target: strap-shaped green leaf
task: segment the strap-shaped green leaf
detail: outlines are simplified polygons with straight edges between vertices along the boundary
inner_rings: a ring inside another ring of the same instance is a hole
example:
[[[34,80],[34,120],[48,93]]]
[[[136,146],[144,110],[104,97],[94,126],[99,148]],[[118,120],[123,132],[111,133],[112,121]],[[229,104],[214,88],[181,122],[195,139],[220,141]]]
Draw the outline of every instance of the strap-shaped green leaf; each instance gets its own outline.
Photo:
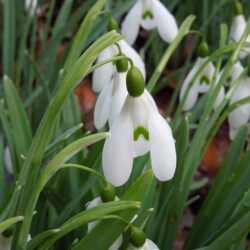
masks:
[[[18,216],[16,217],[10,218],[0,223],[0,234],[5,230],[12,226],[14,224],[18,222],[23,220],[25,218],[22,216]]]

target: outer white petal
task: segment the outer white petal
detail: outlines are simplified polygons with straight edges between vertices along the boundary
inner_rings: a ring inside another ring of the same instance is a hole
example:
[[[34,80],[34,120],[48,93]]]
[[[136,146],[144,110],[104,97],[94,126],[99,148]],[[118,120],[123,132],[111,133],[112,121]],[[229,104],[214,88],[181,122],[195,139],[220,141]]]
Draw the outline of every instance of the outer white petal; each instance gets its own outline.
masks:
[[[94,122],[95,126],[97,129],[101,129],[105,124],[108,120],[109,113],[112,100],[112,95],[113,85],[114,83],[112,82],[105,86],[98,97],[97,100],[94,111]]]
[[[221,88],[216,100],[214,104],[214,109],[217,109],[222,102],[225,96],[225,90],[223,86],[221,87],[223,88]]]
[[[250,117],[250,104],[245,104],[236,109],[232,112],[229,115],[228,119],[230,127],[234,128],[238,128],[243,125],[247,123]],[[232,104],[237,101],[246,97],[250,96],[250,78],[246,78],[246,80],[244,80],[236,90],[233,95],[230,101],[230,104]]]
[[[126,99],[127,94],[128,94],[126,86],[126,73],[117,73],[114,77],[114,84],[112,101],[110,105],[109,118],[109,124],[111,127],[114,121],[120,113]]]
[[[25,10],[28,11],[31,16],[34,16],[35,15],[38,2],[37,0],[25,0]]]
[[[156,113],[152,113],[149,118],[149,139],[150,149],[151,161],[154,174],[159,180],[164,181],[172,179],[174,175],[176,167],[176,158],[175,141],[173,137],[171,128],[165,120],[160,114]]]
[[[102,157],[102,161],[104,174],[107,181],[116,186],[120,186],[124,184],[128,180],[132,170],[133,160],[133,151],[132,147],[133,137],[132,124],[129,115],[125,112],[127,107],[124,105],[125,107],[121,113],[114,122],[111,127],[110,132],[110,136],[106,140],[104,146]]]
[[[145,64],[138,53],[124,40],[123,40],[119,42],[119,44],[121,47],[122,51],[126,56],[131,58],[137,68],[138,67],[140,69],[144,77],[145,80],[146,78],[146,73]]]
[[[232,68],[230,76],[231,76],[231,79],[233,82],[237,80],[237,79],[243,71],[244,69],[239,60],[238,62],[236,62]]]
[[[100,197],[99,197],[95,198],[95,199],[91,201],[86,204],[86,209],[90,209],[96,207],[96,206],[101,204],[103,203]],[[92,231],[94,227],[98,224],[99,221],[93,221],[95,222],[88,223],[88,232]]]
[[[198,97],[199,91],[199,82],[197,78],[196,78],[195,82],[189,91],[185,102],[183,108],[184,111],[188,111],[188,110],[192,109],[196,102]],[[180,91],[180,100],[181,102],[184,97],[186,90],[187,92],[188,87],[200,66],[200,64],[199,60],[197,60],[190,72],[188,74],[184,81]]]
[[[0,250],[9,250],[11,249],[12,237],[6,238],[0,233]]]
[[[204,68],[201,73],[200,75],[201,75],[200,79],[203,77],[201,76],[205,76],[209,79],[210,83],[210,84],[208,84],[200,82],[199,92],[201,93],[205,93],[209,91],[212,80],[215,70],[215,68],[212,62],[209,62]],[[199,59],[200,65],[202,65],[206,59]]]
[[[240,128],[241,127],[237,128],[230,127],[229,130],[229,136],[231,140],[235,140],[234,139],[236,136]]]
[[[130,244],[127,250],[159,250],[158,246],[152,241],[148,239],[147,238],[143,246],[138,248],[137,248]]]
[[[230,32],[229,36],[232,41],[234,42],[238,42],[243,34],[246,27],[246,21],[244,16],[242,15],[239,15],[235,16],[232,23],[230,28]]]
[[[13,166],[11,157],[10,152],[10,151],[9,147],[6,147],[4,151],[4,159],[6,168],[8,172],[8,173],[13,174]]]
[[[169,43],[170,43],[174,40],[178,33],[178,27],[176,21],[174,17],[165,7],[159,0],[152,0],[153,4],[152,3],[152,8],[155,22],[160,35],[163,40]]]
[[[110,83],[112,76],[114,72],[114,67],[112,63],[108,63],[98,68],[94,71],[93,76],[92,86],[94,91],[96,92],[100,92],[104,87]],[[102,52],[100,53],[97,59],[97,63],[99,63],[106,60],[111,58],[115,55],[113,50],[111,46],[107,48]]]
[[[138,0],[137,2],[129,12],[121,25],[121,34],[122,34],[127,37],[126,38],[127,42],[131,45],[134,44],[139,32],[141,16],[142,12],[142,4],[141,0]]]

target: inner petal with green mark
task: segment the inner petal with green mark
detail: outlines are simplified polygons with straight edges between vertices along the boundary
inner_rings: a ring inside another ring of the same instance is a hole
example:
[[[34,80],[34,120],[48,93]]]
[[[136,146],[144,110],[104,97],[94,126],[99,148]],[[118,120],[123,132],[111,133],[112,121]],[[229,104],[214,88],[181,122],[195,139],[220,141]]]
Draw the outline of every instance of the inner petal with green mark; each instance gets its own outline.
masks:
[[[200,84],[207,84],[207,86],[210,82],[210,78],[209,80],[208,76],[204,75],[200,78]]]
[[[134,141],[137,141],[140,136],[143,136],[145,140],[147,140],[148,142],[149,138],[149,133],[147,129],[142,126],[138,126],[134,131]]]
[[[149,10],[146,10],[142,15],[142,17],[144,20],[148,18],[153,19],[154,17],[153,13]]]

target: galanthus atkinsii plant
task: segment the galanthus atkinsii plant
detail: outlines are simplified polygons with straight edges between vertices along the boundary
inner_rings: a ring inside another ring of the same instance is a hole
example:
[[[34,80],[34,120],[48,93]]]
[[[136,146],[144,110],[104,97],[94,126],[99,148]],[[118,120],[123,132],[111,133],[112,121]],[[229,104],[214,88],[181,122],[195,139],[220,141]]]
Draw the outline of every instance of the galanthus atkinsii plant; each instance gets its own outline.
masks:
[[[250,12],[248,0],[208,1],[197,1],[129,0],[125,1],[99,0],[74,1],[70,0],[55,1],[39,0],[28,1],[1,0],[0,7],[2,29],[0,33],[0,149],[0,250],[70,249],[75,250],[208,250],[247,249],[249,245],[250,215],[250,147]]]

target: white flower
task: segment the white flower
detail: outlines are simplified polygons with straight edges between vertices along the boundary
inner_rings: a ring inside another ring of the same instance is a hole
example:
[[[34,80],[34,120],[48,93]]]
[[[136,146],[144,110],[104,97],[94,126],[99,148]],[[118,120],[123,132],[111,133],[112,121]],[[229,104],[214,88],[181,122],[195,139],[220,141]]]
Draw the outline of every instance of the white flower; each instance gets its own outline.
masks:
[[[246,21],[244,16],[242,15],[236,15],[233,20],[232,24],[231,25],[229,37],[230,37],[230,42],[239,42],[246,28]],[[242,59],[249,55],[250,51],[250,47],[243,47],[239,54],[239,58]],[[250,42],[250,35],[248,35],[246,41],[244,42]]]
[[[91,201],[86,204],[86,209],[94,208],[95,207],[103,203],[100,197],[99,197],[95,198],[95,199]],[[118,250],[122,243],[123,238],[122,235],[113,243],[113,245],[108,249],[111,250]],[[100,221],[96,221],[94,222],[88,223],[88,233],[93,230],[93,229],[99,222]],[[117,201],[120,199],[117,197],[116,196],[115,201]]]
[[[9,147],[6,147],[4,151],[4,158],[5,166],[9,174],[13,174],[13,166],[11,157],[10,152],[10,151]]]
[[[34,16],[36,12],[38,3],[38,0],[25,0],[25,8],[28,13],[32,16]]]
[[[129,246],[127,250],[159,250],[158,246],[152,241],[148,239],[147,238],[143,246],[142,247],[138,247],[138,248],[132,245]]]
[[[241,126],[247,124],[250,118],[250,104],[244,104],[239,107],[230,113],[228,118],[230,129],[230,130],[229,136],[232,141],[234,139],[237,133]],[[234,93],[230,101],[230,105],[242,99],[250,96],[250,77],[247,77],[241,82],[239,86]]]
[[[93,89],[95,92],[99,92],[107,85],[111,82],[112,78],[116,71],[116,69],[115,64],[114,66],[112,62],[104,65],[96,69],[93,74]],[[145,79],[146,75],[145,65],[138,53],[126,42],[127,41],[122,40],[118,42],[118,43],[121,48],[123,54],[131,58],[135,66],[139,68],[143,75]],[[117,55],[118,55],[118,50],[116,46],[112,45],[107,48],[101,53],[99,55],[97,59],[97,63],[110,59]]]
[[[110,135],[105,141],[102,158],[104,174],[107,180],[115,186],[121,186],[127,181],[131,173],[133,164],[133,158],[144,154],[150,151],[152,167],[155,175],[159,180],[163,181],[171,179],[174,174],[176,166],[176,158],[175,143],[170,126],[168,124],[162,116],[158,113],[156,105],[150,94],[146,90],[140,97],[132,97],[128,95],[121,112],[112,125],[110,129]]]
[[[121,110],[126,98],[128,91],[127,93],[126,84],[126,73],[121,73],[117,72],[112,79],[111,82],[106,85],[102,90],[100,94],[97,99],[94,112],[94,122],[96,129],[100,129],[104,126],[107,121],[109,121],[109,125],[111,126],[115,118],[117,117]]]
[[[195,81],[188,94],[185,102],[183,108],[184,111],[188,111],[188,110],[192,109],[196,102],[200,93],[205,93],[209,91],[211,82],[215,71],[215,67],[214,66],[210,61],[203,69],[198,77],[196,77]],[[182,100],[187,89],[193,78],[201,66],[207,59],[208,58],[204,58],[198,57],[193,67],[189,73],[188,74],[184,81],[180,91],[180,101]]]
[[[138,0],[131,10],[130,10],[122,24],[121,33],[126,36],[128,43],[132,45],[135,41],[138,35],[140,26],[147,30],[151,30],[152,29],[157,28],[158,32],[162,39],[168,43],[170,43],[174,40],[178,33],[178,27],[176,21],[174,17],[165,7],[159,0]]]

